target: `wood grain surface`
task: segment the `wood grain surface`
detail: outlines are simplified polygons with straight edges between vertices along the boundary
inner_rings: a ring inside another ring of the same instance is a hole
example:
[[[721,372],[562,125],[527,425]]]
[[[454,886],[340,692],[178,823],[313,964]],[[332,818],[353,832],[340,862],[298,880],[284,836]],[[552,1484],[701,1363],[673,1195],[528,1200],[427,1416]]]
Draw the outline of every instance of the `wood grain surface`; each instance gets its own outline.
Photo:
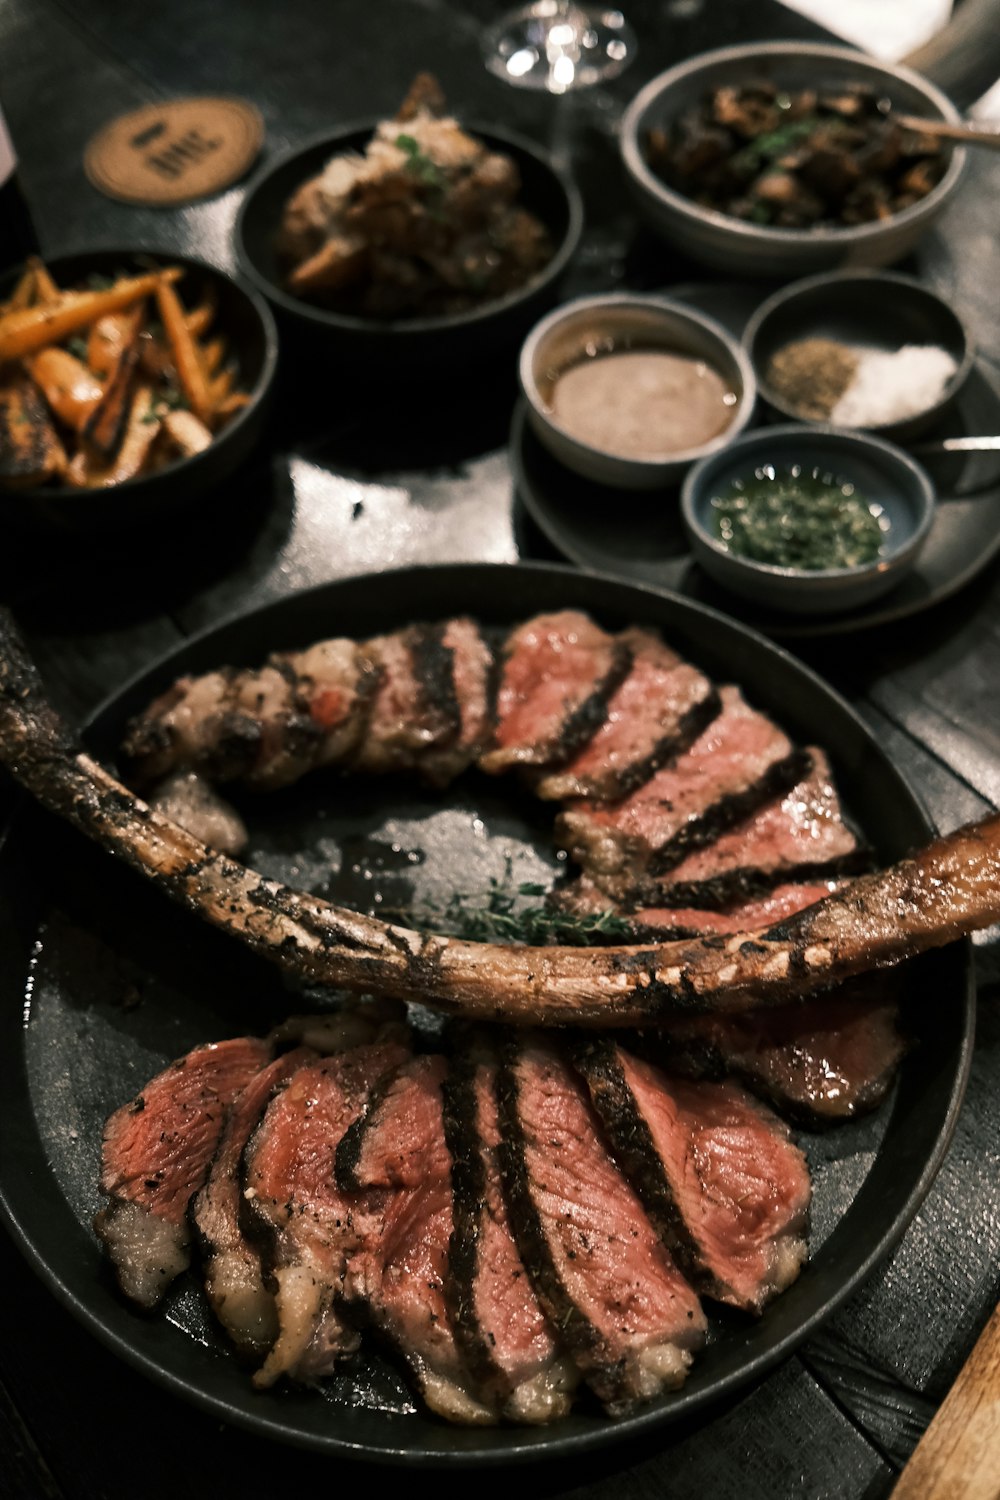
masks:
[[[1000,1308],[995,1309],[959,1376],[917,1447],[893,1491],[894,1500],[995,1500],[1000,1491]]]

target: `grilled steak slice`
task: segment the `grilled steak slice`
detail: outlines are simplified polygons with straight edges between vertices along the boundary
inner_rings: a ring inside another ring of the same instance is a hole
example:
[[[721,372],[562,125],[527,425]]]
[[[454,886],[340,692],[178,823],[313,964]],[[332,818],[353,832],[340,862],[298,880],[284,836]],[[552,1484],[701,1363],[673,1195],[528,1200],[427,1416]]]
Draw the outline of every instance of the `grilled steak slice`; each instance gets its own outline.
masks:
[[[821,880],[859,871],[869,858],[845,823],[827,759],[818,747],[810,747],[811,768],[808,775],[783,796],[774,799],[707,847],[693,852],[641,893],[651,905],[716,908],[757,896],[779,884]]]
[[[629,646],[605,633],[584,614],[570,610],[535,617],[510,633],[503,649],[492,747],[478,758],[481,769],[494,774],[519,766],[528,767],[561,765],[588,742],[606,718],[608,701],[632,665]]]
[[[646,782],[655,771],[677,757],[695,741],[721,709],[718,691],[700,671],[682,660],[650,632],[634,628],[620,637],[632,653],[632,668],[609,701],[605,720],[582,750],[564,768],[545,772],[534,786],[538,795],[547,801],[580,798],[601,801],[618,801]]]
[[[379,667],[369,654],[353,640],[333,638],[316,643],[303,651],[271,654],[270,662],[293,682],[295,699],[302,719],[298,729],[300,744],[310,747],[309,768],[345,766],[360,742],[367,723],[372,700],[380,680]],[[286,774],[282,783],[292,780],[294,776]]]
[[[454,699],[461,724],[452,743],[423,752],[419,764],[420,776],[434,785],[445,786],[473,764],[492,737],[495,692],[493,651],[475,622],[466,616],[449,620],[444,626],[441,639],[444,647],[450,654],[451,685],[442,688],[447,700]]]
[[[548,903],[552,908],[581,916],[596,916],[607,913],[630,924],[632,940],[664,942],[713,933],[728,934],[761,929],[801,910],[830,894],[837,883],[833,881],[782,885],[759,896],[744,900],[720,910],[684,907],[646,907],[639,903],[632,910],[612,901],[584,875],[549,893]]]
[[[899,1027],[898,987],[893,976],[880,975],[850,981],[834,993],[798,1003],[732,1016],[705,1016],[682,1019],[654,1038],[644,1034],[643,1048],[670,1070],[697,1078],[735,1077],[792,1120],[813,1127],[836,1123],[874,1109],[884,1100],[908,1045]]]
[[[583,1083],[553,1046],[538,1038],[510,1043],[498,1084],[503,1171],[511,1220],[540,1301],[598,1397],[614,1415],[683,1382],[693,1353],[703,1339],[706,1323],[699,1301],[677,1268],[605,1144]]]
[[[341,763],[359,741],[379,673],[373,662],[355,643],[344,638],[320,642],[301,653],[276,653],[258,670],[227,668],[201,676],[181,678],[128,725],[122,747],[123,766],[136,785],[147,786],[177,769],[196,769],[213,782],[243,781],[260,789],[285,786],[316,766]]]
[[[571,800],[557,820],[556,832],[559,842],[600,888],[615,899],[625,899],[648,880],[679,864],[687,854],[708,844],[765,803],[794,785],[808,768],[806,752],[794,750],[785,734],[765,717],[749,707],[736,687],[721,689],[722,712],[686,752],[656,774],[622,802],[607,805]]]
[[[223,1128],[225,1110],[270,1057],[268,1043],[245,1037],[196,1048],[153,1078],[131,1102],[121,1107],[108,1120],[104,1129],[100,1189],[112,1201],[95,1215],[94,1226],[113,1263],[120,1286],[126,1295],[146,1308],[154,1306],[174,1278],[190,1264],[189,1200],[204,1182]]]
[[[452,669],[452,654],[444,641],[445,625],[417,625],[367,641],[364,648],[380,666],[381,674],[363,736],[351,762],[351,770],[375,774],[413,770],[420,765],[426,753],[450,746],[458,739],[462,726]]]
[[[539,1305],[513,1237],[501,1184],[499,1159],[500,1135],[495,1094],[496,1061],[489,1043],[483,1040],[453,1056],[443,1091],[445,1136],[452,1161],[453,1232],[450,1240],[447,1287],[449,1307],[457,1341],[482,1388],[495,1396],[504,1417],[523,1423],[543,1424],[567,1413],[580,1375],[573,1360],[562,1352]]]
[[[243,1170],[244,1198],[253,1213],[255,1231],[265,1247],[262,1253],[274,1282],[279,1335],[253,1381],[259,1387],[270,1386],[283,1375],[310,1382],[330,1373],[340,1359],[358,1347],[359,1335],[343,1321],[338,1305],[346,1262],[360,1232],[351,1195],[342,1194],[334,1179],[334,1152],[344,1132],[363,1111],[372,1086],[409,1056],[406,1029],[390,1022],[373,1040],[297,1070],[270,1104],[246,1149]]]
[[[445,1140],[441,1091],[448,1063],[441,1055],[423,1055],[401,1068],[374,1100],[364,1119],[345,1135],[336,1155],[339,1182],[366,1194],[371,1212],[363,1242],[352,1254],[344,1278],[345,1302],[364,1309],[371,1321],[404,1357],[429,1408],[440,1415],[459,1423],[490,1423],[499,1417],[499,1404],[466,1364],[451,1321],[447,1290],[449,1245],[453,1228],[450,1154]]]
[[[760,1313],[767,1302],[795,1279],[808,1254],[805,1236],[811,1188],[806,1160],[782,1122],[734,1083],[693,1083],[671,1078],[607,1038],[581,1045],[574,1056],[617,1157],[680,1268],[701,1293],[753,1313]]]
[[[249,1137],[276,1091],[299,1067],[316,1060],[316,1053],[307,1048],[299,1048],[275,1058],[247,1083],[228,1110],[225,1124],[207,1180],[192,1200],[191,1216],[199,1238],[208,1299],[216,1316],[243,1356],[262,1358],[277,1337],[278,1324],[273,1295],[265,1287],[259,1253],[243,1232],[240,1220],[241,1201],[240,1160]]]

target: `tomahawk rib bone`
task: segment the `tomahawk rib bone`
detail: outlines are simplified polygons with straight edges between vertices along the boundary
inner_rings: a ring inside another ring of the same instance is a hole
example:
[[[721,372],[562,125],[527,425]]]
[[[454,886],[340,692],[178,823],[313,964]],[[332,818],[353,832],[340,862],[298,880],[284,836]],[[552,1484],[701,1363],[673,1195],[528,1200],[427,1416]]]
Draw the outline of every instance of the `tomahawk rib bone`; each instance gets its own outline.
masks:
[[[595,948],[523,947],[473,943],[393,926],[274,882],[206,846],[134,796],[78,745],[45,699],[39,678],[8,613],[0,610],[0,760],[45,805],[147,876],[173,899],[302,979],[358,993],[372,993],[419,1002],[465,1018],[537,1025],[622,1026],[668,1022],[672,1016],[708,1011],[734,1012],[804,996],[865,970],[889,965],[1000,920],[1000,814],[961,829],[890,868],[848,883],[831,896],[766,930],[651,945]]]

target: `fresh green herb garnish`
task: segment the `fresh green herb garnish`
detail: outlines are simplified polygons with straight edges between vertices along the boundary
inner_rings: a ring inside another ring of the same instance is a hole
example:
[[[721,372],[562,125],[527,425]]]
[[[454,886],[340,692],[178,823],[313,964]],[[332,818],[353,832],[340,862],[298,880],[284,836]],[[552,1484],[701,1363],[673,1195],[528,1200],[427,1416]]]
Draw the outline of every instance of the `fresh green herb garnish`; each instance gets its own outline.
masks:
[[[585,947],[606,938],[628,940],[634,933],[627,919],[612,911],[578,914],[539,904],[530,904],[530,898],[545,897],[546,887],[525,881],[512,889],[508,883],[493,878],[487,892],[453,894],[444,905],[431,902],[424,903],[418,912],[401,913],[400,917],[417,925],[471,941],[518,943],[535,946],[555,943]]]
[[[447,180],[441,168],[424,152],[415,138],[405,133],[400,133],[396,138],[396,144],[407,156],[406,168],[426,187],[436,193],[443,193],[447,186]]]
[[[736,171],[759,171],[785,154],[801,140],[807,139],[820,125],[829,125],[829,121],[816,114],[810,114],[798,120],[791,121],[772,131],[763,133],[752,140],[733,156],[731,164]]]
[[[66,340],[66,348],[74,357],[86,363],[88,356],[88,343],[86,338],[78,335],[73,335]]]
[[[723,495],[712,497],[711,508],[715,534],[731,553],[768,565],[812,571],[858,567],[874,561],[879,555],[887,527],[879,508],[872,506],[853,484],[816,470],[806,472],[798,465],[782,472],[769,465],[757,469],[749,479],[735,481]]]

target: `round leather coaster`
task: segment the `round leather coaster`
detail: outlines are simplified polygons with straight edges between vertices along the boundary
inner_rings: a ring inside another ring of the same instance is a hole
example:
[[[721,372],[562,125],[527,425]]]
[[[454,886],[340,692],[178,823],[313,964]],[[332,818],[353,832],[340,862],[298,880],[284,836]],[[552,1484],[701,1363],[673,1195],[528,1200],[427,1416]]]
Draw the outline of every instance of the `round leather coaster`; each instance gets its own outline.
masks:
[[[85,149],[84,164],[89,181],[102,192],[120,201],[150,205],[175,205],[191,203],[225,189],[242,176],[260,151],[264,135],[263,121],[256,107],[236,98],[196,97],[151,104],[113,119],[96,134]]]

